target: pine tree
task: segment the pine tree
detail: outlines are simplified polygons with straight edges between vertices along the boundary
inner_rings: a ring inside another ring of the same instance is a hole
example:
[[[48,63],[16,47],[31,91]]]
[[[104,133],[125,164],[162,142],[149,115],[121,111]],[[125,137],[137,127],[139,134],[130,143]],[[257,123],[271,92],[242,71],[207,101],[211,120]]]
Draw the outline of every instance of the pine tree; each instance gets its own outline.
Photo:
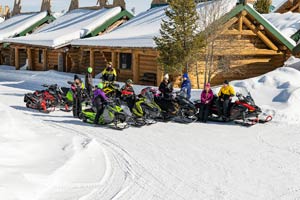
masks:
[[[169,7],[166,11],[167,19],[163,20],[160,31],[160,37],[155,37],[154,39],[157,45],[157,49],[160,53],[158,60],[162,66],[164,71],[168,73],[182,73],[183,71],[187,72],[189,64],[192,62],[193,55],[202,45],[202,40],[198,33],[199,24],[198,22],[199,18],[194,0],[170,0],[169,3]]]
[[[269,13],[270,9],[270,7],[272,4],[272,0],[258,0],[254,3],[254,7],[259,13],[264,14],[265,14]]]

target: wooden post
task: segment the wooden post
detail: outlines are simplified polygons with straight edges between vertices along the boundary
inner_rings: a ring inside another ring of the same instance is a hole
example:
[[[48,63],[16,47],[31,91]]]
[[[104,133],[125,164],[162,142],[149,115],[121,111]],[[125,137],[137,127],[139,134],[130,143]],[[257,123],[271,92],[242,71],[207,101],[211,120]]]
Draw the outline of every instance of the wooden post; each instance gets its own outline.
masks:
[[[112,52],[112,65],[115,69],[119,68],[117,66],[117,61],[118,63],[117,58],[117,52],[113,51]]]
[[[139,54],[137,52],[133,51],[132,60],[132,67],[133,81],[136,85],[137,84],[139,83],[139,64],[138,66],[139,60]]]
[[[90,49],[90,67],[93,69],[92,76],[95,77],[95,51],[92,49]]]
[[[16,70],[19,70],[20,68],[20,63],[19,60],[20,62],[19,55],[19,49],[17,48],[15,48],[15,64]]]
[[[30,70],[34,70],[33,68],[33,64],[32,60],[33,62],[32,55],[32,51],[29,47],[27,50],[28,64],[28,69]]]
[[[242,33],[243,29],[243,15],[240,15],[239,20],[239,32]]]
[[[43,70],[46,71],[48,70],[48,64],[47,53],[47,49],[43,49]]]

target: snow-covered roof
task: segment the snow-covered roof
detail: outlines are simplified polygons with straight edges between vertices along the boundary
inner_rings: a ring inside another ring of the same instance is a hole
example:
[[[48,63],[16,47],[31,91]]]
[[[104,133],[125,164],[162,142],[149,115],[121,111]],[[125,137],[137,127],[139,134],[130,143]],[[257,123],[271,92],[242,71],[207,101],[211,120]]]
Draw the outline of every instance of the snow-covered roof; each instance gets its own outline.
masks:
[[[42,28],[36,32],[30,35],[22,37],[14,38],[6,40],[6,42],[18,43],[50,47],[54,48],[58,48],[70,44],[71,40],[82,38],[86,36],[94,30],[121,12],[121,8],[118,7],[108,9],[104,8],[99,10],[79,9],[74,10],[57,19],[57,20],[50,24]]]
[[[283,34],[287,37],[289,37],[293,36],[296,32],[300,30],[300,13],[296,13],[288,12],[283,14],[277,13],[263,14],[264,19],[265,18],[269,21],[278,29],[279,29],[282,34]]]
[[[0,24],[0,42],[7,38],[10,38],[15,36],[19,34],[28,28],[32,26],[44,18],[48,15],[46,11],[45,12],[33,13],[20,14],[8,19],[1,23]]]
[[[169,6],[163,6],[161,7],[156,7],[149,10],[138,15],[110,33],[95,37],[73,41],[72,45],[102,46],[113,47],[147,47],[152,48],[156,47],[155,43],[153,38],[160,35],[159,29],[160,30],[162,20],[166,19],[165,10]],[[222,14],[222,15],[228,12],[236,6],[236,0],[221,0],[217,1],[221,7],[219,8]],[[207,10],[214,5],[216,5],[216,1],[214,2],[205,2],[197,4],[197,9],[199,13],[203,12]],[[202,30],[206,27],[202,27],[201,26]]]

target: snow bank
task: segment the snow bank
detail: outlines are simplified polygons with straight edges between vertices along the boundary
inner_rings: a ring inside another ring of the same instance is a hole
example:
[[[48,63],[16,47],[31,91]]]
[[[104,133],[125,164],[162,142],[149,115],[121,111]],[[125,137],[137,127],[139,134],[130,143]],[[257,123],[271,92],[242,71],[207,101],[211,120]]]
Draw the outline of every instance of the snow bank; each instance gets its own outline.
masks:
[[[300,31],[300,13],[296,13],[288,12],[286,13],[280,14],[282,13],[277,13],[263,14],[262,16],[272,23],[276,28],[280,30],[280,32],[286,36],[286,37],[290,37],[294,35],[299,29]]]
[[[105,151],[99,143],[84,136],[75,135],[70,131],[66,132],[55,127],[48,126],[42,121],[33,116],[26,115],[19,111],[20,107],[16,106],[9,107],[0,101],[0,125],[1,129],[0,134],[0,186],[1,184],[0,194],[1,198],[8,200],[23,199],[57,199],[54,192],[64,187],[65,197],[75,195],[69,192],[68,188],[73,189],[76,185],[78,193],[87,194],[91,193],[94,189],[93,184],[99,185],[106,178],[109,171],[110,164]],[[5,101],[5,99],[12,95],[16,95],[19,91],[15,89],[15,93],[11,93],[0,86],[1,88],[1,95],[8,95],[2,96],[1,100]],[[40,114],[36,113],[37,117]]]
[[[260,105],[264,110],[264,111],[274,115],[274,120],[295,123],[299,123],[300,121],[300,71],[289,67],[282,67],[261,76],[241,81],[233,81],[232,83],[237,89],[244,87],[248,89],[259,107]]]
[[[76,40],[72,42],[72,45],[78,45],[101,46],[128,47],[156,47],[155,43],[153,39],[155,36],[159,36],[159,32],[161,25],[162,20],[166,18],[165,9],[168,9],[168,5],[151,9],[138,15],[123,25],[111,32],[110,33],[95,37],[81,40]],[[204,12],[212,7],[217,6],[220,11],[220,17],[231,10],[236,4],[236,0],[220,0],[222,1],[200,3],[196,6],[199,13]],[[205,28],[201,22],[201,31]],[[211,16],[207,15],[205,19],[207,19]]]
[[[7,38],[10,38],[15,36],[19,34],[23,31],[30,27],[47,16],[47,12],[46,11],[44,12],[37,13],[23,14],[17,15],[13,17],[6,20],[0,24],[0,42]]]
[[[0,23],[4,21],[4,18],[0,17]]]
[[[284,66],[286,66],[296,69],[300,71],[300,59],[298,58],[293,57],[295,56],[291,56],[284,64]]]
[[[102,25],[110,19],[115,16],[121,12],[121,7],[114,7],[116,8],[96,10],[78,9],[72,11],[59,18],[50,24],[42,28],[36,32],[28,36],[20,37],[6,40],[6,42],[11,42],[34,45],[51,47],[54,48],[58,48],[70,44],[71,40],[82,38],[90,33],[98,27]]]

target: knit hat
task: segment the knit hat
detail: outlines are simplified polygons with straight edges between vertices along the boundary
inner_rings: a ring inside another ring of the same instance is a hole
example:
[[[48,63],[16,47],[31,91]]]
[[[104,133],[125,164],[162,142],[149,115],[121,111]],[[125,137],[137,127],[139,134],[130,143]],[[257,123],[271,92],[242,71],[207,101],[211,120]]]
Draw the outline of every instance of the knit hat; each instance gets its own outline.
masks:
[[[227,81],[226,79],[223,83],[228,85],[229,83],[228,79]]]
[[[77,74],[75,74],[74,77],[74,81],[78,79],[79,80],[81,80]]]
[[[167,74],[165,74],[164,77],[165,80],[169,80],[169,75]]]
[[[206,87],[210,88],[211,87],[210,83],[206,83],[205,86]]]
[[[132,84],[134,82],[130,79],[129,79],[125,82],[128,84]]]

